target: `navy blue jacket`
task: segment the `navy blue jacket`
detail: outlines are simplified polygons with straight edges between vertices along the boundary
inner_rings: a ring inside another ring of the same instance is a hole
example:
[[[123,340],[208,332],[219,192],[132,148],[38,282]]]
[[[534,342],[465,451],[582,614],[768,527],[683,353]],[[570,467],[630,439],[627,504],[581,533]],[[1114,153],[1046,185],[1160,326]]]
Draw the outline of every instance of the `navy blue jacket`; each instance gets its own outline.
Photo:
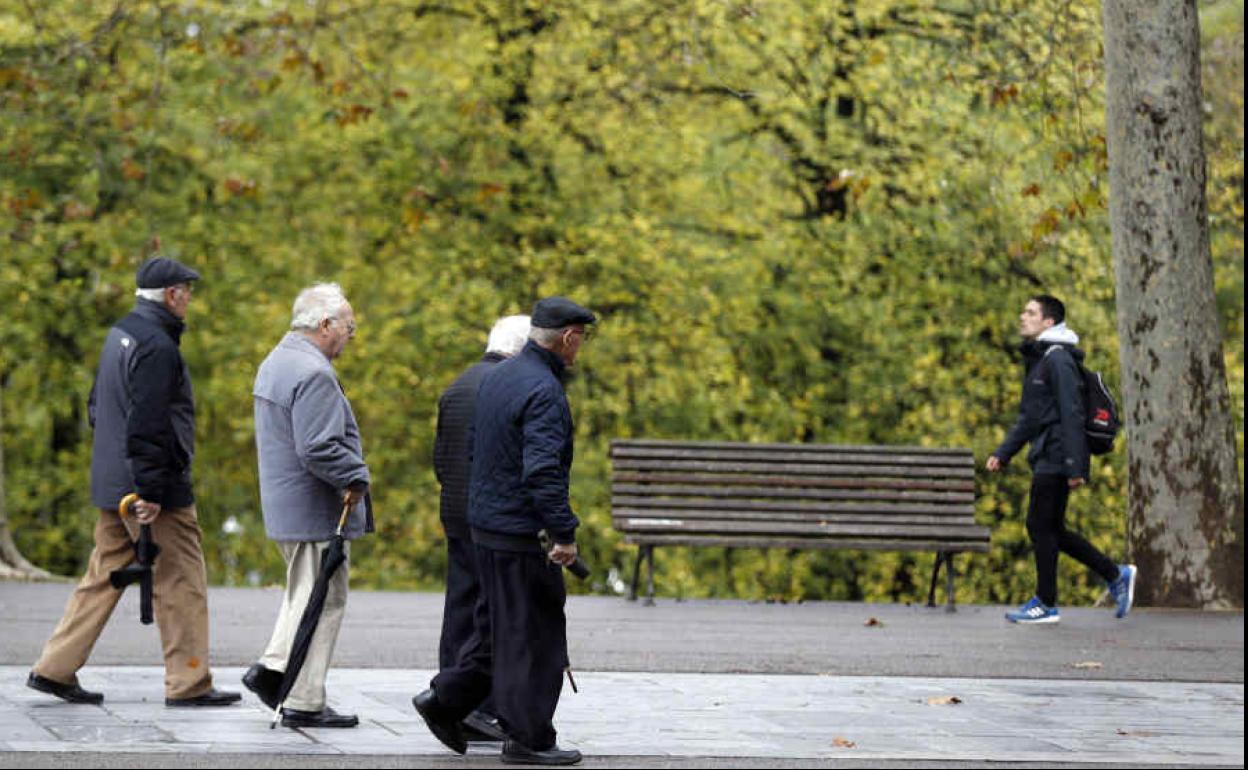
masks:
[[[1028,341],[1023,344],[1024,382],[1018,418],[1006,438],[993,454],[1005,465],[1026,443],[1032,444],[1027,459],[1034,473],[1060,475],[1069,478],[1089,478],[1090,460],[1085,431],[1084,400],[1081,375],[1078,367],[1085,353],[1072,345],[1048,342]]]
[[[447,537],[469,539],[467,515],[472,463],[471,439],[476,397],[483,378],[499,362],[506,360],[506,355],[488,351],[481,360],[466,370],[447,388],[439,399],[436,435],[433,456],[435,474],[441,486],[440,515]]]
[[[121,498],[132,491],[167,508],[189,506],[193,501],[191,471],[195,440],[194,402],[189,372],[178,347],[185,324],[160,303],[139,299],[133,311],[114,326],[106,337],[88,404],[89,421],[94,430],[92,459],[91,496],[94,506],[115,511]]]
[[[478,391],[473,424],[473,454],[468,516],[471,527],[500,534],[534,536],[544,528],[558,544],[575,543],[575,531],[580,522],[570,507],[568,496],[570,472],[573,456],[573,421],[561,379],[565,366],[561,358],[530,340],[517,356],[493,367],[485,376]]]

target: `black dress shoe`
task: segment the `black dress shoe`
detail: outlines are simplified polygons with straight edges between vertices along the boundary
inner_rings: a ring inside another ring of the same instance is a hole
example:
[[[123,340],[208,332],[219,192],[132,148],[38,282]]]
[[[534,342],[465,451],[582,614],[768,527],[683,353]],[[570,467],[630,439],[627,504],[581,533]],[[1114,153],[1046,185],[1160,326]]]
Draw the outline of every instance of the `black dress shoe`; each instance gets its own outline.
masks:
[[[165,698],[166,707],[214,707],[225,706],[241,701],[241,694],[236,692],[218,690],[214,688],[207,692],[197,696],[186,698]]]
[[[282,726],[292,728],[351,728],[357,726],[359,722],[358,717],[353,714],[340,714],[327,706],[316,712],[298,710],[287,708],[282,708]]]
[[[91,704],[96,705],[100,704],[104,698],[103,694],[84,690],[77,683],[71,684],[64,684],[48,679],[31,671],[26,684],[29,688],[53,695],[71,703]]]
[[[419,694],[412,699],[413,705],[435,737],[448,748],[458,754],[465,754],[467,750],[467,743],[461,731],[459,722],[447,715],[443,706],[438,702],[434,690],[430,688]]]
[[[256,662],[251,666],[242,678],[242,682],[246,688],[252,692],[267,706],[271,709],[277,708],[278,702],[278,695],[284,675],[280,672],[272,670]]]
[[[530,749],[513,740],[506,740],[501,755],[502,762],[512,764],[545,765],[572,765],[581,762],[582,754],[577,750],[564,750],[555,745],[548,749],[539,751]]]
[[[475,711],[465,717],[461,725],[462,732],[466,740],[470,742],[502,742],[507,740],[507,736],[500,723],[498,718],[487,713],[479,711]]]

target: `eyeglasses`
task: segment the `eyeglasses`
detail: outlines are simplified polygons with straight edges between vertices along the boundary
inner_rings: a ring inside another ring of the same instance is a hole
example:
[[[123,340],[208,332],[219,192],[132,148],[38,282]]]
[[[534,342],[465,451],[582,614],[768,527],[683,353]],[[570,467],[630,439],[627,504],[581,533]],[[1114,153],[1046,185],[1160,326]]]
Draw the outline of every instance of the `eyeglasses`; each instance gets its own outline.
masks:
[[[357,327],[355,321],[353,320],[346,323],[346,330],[349,336],[354,336]],[[339,318],[330,318],[330,323],[341,323],[343,319]]]

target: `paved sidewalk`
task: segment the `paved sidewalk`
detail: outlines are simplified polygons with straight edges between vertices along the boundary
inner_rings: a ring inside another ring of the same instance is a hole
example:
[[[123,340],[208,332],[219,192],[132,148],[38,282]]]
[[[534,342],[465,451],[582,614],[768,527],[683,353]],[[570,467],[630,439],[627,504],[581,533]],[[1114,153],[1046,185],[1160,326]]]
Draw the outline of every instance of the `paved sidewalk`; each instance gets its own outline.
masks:
[[[1006,763],[1237,766],[1244,764],[1244,689],[1242,684],[827,676],[616,673],[581,672],[578,695],[566,690],[555,719],[563,745],[579,748],[592,759],[740,758],[744,759],[925,761]],[[178,763],[177,754],[381,755],[409,757],[415,766],[453,757],[430,735],[409,702],[432,674],[431,670],[333,669],[328,685],[334,707],[361,715],[361,727],[350,730],[269,730],[267,710],[248,693],[242,706],[219,709],[170,709],[163,706],[162,667],[87,667],[81,676],[84,686],[107,693],[102,707],[69,705],[24,687],[25,666],[1,666],[0,671],[0,752],[127,752],[164,755],[163,764]],[[218,685],[230,686],[241,678],[242,668],[218,668]],[[472,756],[492,765],[493,751],[476,744]]]
[[[587,767],[737,768],[824,767],[1222,767],[1244,765],[1244,613],[1138,610],[1122,621],[1107,609],[1064,607],[1060,626],[1018,627],[1002,620],[1003,607],[965,605],[953,614],[917,606],[827,602],[787,605],[713,600],[660,602],[654,608],[603,596],[574,596],[568,604],[570,651],[582,693],[564,692],[556,719],[562,743],[582,749]],[[107,694],[103,707],[73,706],[24,688],[26,674],[59,618],[72,584],[0,584],[0,767],[199,768],[500,767],[496,750],[479,747],[458,758],[435,742],[410,706],[410,698],[428,682],[435,663],[442,602],[441,594],[353,591],[328,682],[333,706],[360,714],[363,724],[352,731],[270,729],[261,705],[248,693],[242,705],[218,710],[165,708],[158,631],[138,625],[136,593],[128,590],[81,675],[84,686]],[[212,665],[218,686],[233,689],[268,637],[281,596],[278,590],[211,588]]]

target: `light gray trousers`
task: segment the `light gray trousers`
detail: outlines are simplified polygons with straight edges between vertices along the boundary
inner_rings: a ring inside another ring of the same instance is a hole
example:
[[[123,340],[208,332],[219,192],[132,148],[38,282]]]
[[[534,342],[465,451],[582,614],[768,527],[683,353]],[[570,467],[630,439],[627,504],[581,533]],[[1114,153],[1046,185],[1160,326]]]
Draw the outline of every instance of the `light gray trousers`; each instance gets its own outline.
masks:
[[[319,570],[322,556],[331,542],[277,542],[287,563],[287,583],[284,598],[274,630],[264,654],[258,661],[268,669],[285,672],[293,642]],[[344,614],[348,589],[349,561],[341,565],[330,580],[324,608],[305,661],[285,703],[285,708],[314,712],[322,710],[326,705],[325,681]],[[345,545],[348,556],[350,543]]]

